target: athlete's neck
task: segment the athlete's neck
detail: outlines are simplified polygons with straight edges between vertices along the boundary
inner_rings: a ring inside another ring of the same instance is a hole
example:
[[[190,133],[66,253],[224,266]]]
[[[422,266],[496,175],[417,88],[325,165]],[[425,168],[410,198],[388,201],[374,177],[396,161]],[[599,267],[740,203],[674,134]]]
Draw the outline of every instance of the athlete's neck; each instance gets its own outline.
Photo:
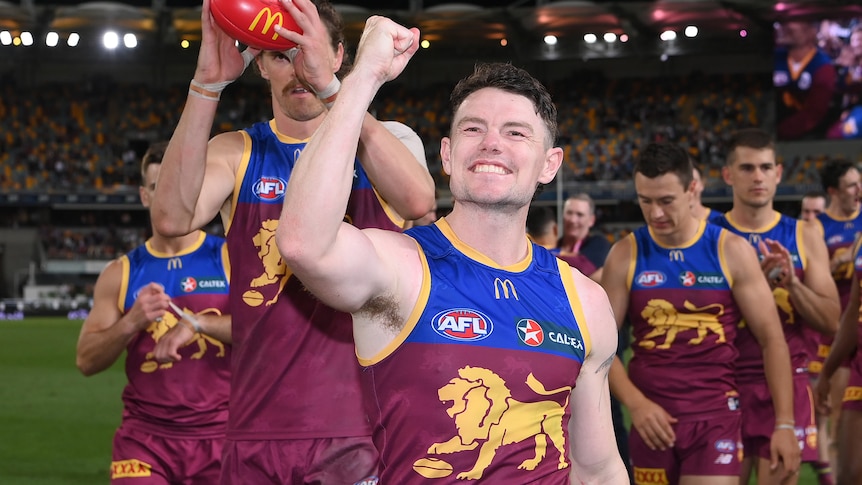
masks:
[[[747,206],[736,202],[733,207],[728,213],[728,218],[736,225],[740,226],[741,228],[756,231],[774,222],[776,213],[771,203],[761,207],[757,207]]]
[[[829,204],[825,210],[826,214],[833,218],[838,219],[846,219],[851,217],[859,212],[859,203],[857,203],[853,206],[853,210],[848,212],[839,204],[835,203],[836,204]]]
[[[652,237],[661,245],[667,247],[682,247],[688,245],[697,235],[701,227],[705,222],[690,215],[689,217],[681,219],[680,224],[674,232],[666,234],[657,234],[655,231],[651,231]]]
[[[178,237],[164,237],[154,231],[152,237],[147,242],[148,246],[152,249],[162,254],[169,256],[174,256],[183,253],[197,243],[200,239],[202,234],[199,229],[187,235]]]
[[[516,264],[524,260],[529,252],[529,243],[524,230],[526,223],[526,208],[516,214],[508,213],[504,214],[485,211],[481,213],[469,209],[464,204],[460,205],[456,203],[451,213],[445,216],[445,220],[459,240],[503,267]],[[513,219],[520,220],[516,224]]]

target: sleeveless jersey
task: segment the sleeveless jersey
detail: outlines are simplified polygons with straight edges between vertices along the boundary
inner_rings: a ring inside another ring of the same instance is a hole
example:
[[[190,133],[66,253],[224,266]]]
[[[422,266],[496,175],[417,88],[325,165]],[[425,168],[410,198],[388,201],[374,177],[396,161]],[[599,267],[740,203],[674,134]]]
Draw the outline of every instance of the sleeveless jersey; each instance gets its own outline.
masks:
[[[705,219],[708,223],[713,223],[717,220],[723,217],[724,215],[722,212],[715,210],[711,208],[707,208],[707,215]]]
[[[178,324],[177,316],[168,310],[160,322],[154,321],[128,343],[125,367],[128,382],[122,394],[124,405],[123,426],[141,428],[151,433],[169,437],[195,437],[224,436],[228,412],[231,349],[229,345],[197,332],[189,344],[179,349],[182,360],[174,363],[159,364],[154,358],[153,352],[157,342],[169,329]],[[152,282],[161,284],[174,303],[188,313],[220,315],[226,313],[228,298],[227,264],[225,260],[224,239],[200,232],[200,238],[194,245],[176,255],[165,255],[154,250],[148,242],[120,258],[124,273],[117,306],[125,314],[131,309],[141,288]]]
[[[854,214],[847,218],[835,218],[824,212],[816,216],[822,226],[824,236],[829,254],[830,260],[837,254],[841,254],[851,251],[855,240],[862,232],[862,212],[857,210]],[[836,268],[832,274],[837,286],[842,310],[847,307],[853,276],[853,262],[849,261]]]
[[[245,151],[237,179],[227,237],[232,269],[230,303],[233,319],[232,333],[235,346],[228,438],[236,440],[261,440],[369,436],[370,432],[363,409],[350,315],[333,310],[312,296],[285,265],[276,246],[275,233],[283,202],[283,195],[294,165],[307,142],[289,138],[277,132],[274,121],[256,124],[242,133],[245,140]],[[361,228],[373,227],[396,230],[400,229],[387,214],[361,165],[357,161],[346,219]]]
[[[805,103],[817,72],[821,69],[835,69],[834,64],[829,56],[819,49],[813,49],[809,55],[800,63],[801,68],[795,70],[789,62],[788,51],[787,47],[779,47],[775,50],[773,82],[779,96],[776,106],[777,119],[782,120],[802,109]],[[824,117],[824,121],[820,123],[815,131],[823,131],[828,123],[837,119],[840,107],[840,94],[837,90],[830,101],[830,114]]]
[[[862,375],[862,347],[862,308],[860,308],[860,313],[857,322],[857,345],[855,353],[851,356],[851,369],[858,375]],[[860,285],[860,289],[862,289],[862,238],[855,245],[853,249],[854,258],[853,261],[855,273]],[[859,302],[853,302],[853,304],[862,306]],[[858,392],[862,392],[862,388],[859,388]]]
[[[757,230],[743,229],[726,215],[714,223],[747,239],[757,251],[759,242],[768,239],[780,242],[790,253],[796,275],[800,280],[804,281],[805,263],[806,259],[803,242],[802,227],[796,219],[775,212],[773,222]],[[808,350],[806,328],[805,322],[792,304],[788,291],[783,288],[774,288],[773,294],[790,354],[792,367],[795,373],[807,372]],[[764,361],[761,347],[743,320],[735,342],[740,355],[737,361],[737,378],[740,384],[765,381]]]
[[[434,225],[412,228],[407,233],[420,245],[425,277],[416,306],[401,332],[389,346],[372,359],[361,359],[365,394],[374,432],[374,442],[381,454],[381,483],[417,483],[424,478],[434,478],[434,484],[453,484],[480,478],[488,483],[520,483],[568,484],[571,464],[568,455],[572,438],[567,431],[570,414],[569,398],[591,344],[570,267],[539,246],[532,244],[528,258],[517,264],[503,268],[457,239],[444,218]]]
[[[725,258],[720,249],[721,242],[729,233],[720,227],[701,221],[696,237],[681,247],[665,247],[656,242],[645,225],[626,237],[633,238],[633,256],[627,280],[630,291],[629,317],[633,327],[633,356],[629,364],[629,375],[634,384],[650,399],[656,402],[681,421],[701,419],[705,416],[736,412],[738,407],[737,388],[734,374],[737,351],[734,344],[740,313],[731,293],[732,281],[726,269]]]

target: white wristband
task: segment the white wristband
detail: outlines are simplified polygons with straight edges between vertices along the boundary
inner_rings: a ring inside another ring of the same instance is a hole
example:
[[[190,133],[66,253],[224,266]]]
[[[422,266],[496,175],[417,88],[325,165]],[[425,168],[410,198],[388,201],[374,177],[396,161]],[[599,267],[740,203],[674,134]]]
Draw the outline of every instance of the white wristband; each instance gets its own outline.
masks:
[[[329,84],[322,90],[316,93],[318,98],[325,101],[329,99],[334,97],[339,91],[341,86],[341,82],[337,77],[333,75],[333,77]]]

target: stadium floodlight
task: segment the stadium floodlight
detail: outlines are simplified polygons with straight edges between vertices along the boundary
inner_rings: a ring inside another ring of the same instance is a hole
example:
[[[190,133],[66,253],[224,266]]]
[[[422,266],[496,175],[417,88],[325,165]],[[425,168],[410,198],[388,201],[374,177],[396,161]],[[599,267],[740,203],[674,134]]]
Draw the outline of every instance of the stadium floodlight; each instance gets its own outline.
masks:
[[[744,38],[747,37],[748,33],[746,29],[741,29],[739,32],[740,37]]]
[[[420,43],[421,48],[426,49],[427,49],[430,47],[431,43],[427,39],[423,39]]]
[[[596,34],[592,33],[588,33],[583,36],[584,41],[588,44],[592,44],[596,42],[597,38]]]
[[[190,47],[190,43],[188,40],[184,39],[180,42],[181,48],[186,49]]]
[[[9,31],[3,30],[5,31],[0,31],[0,44],[4,45],[5,46],[11,45],[13,41],[11,33]]]
[[[684,33],[686,37],[693,38],[697,36],[698,34],[698,29],[695,25],[690,25],[685,28]]]
[[[80,37],[78,33],[72,32],[69,36],[67,40],[67,45],[70,47],[76,47],[80,41]]]
[[[113,31],[107,31],[103,36],[103,44],[105,48],[110,49],[116,49],[119,44],[119,38],[117,33]]]
[[[125,47],[130,48],[135,48],[137,45],[137,39],[135,34],[131,33],[126,33],[123,38],[123,40]]]
[[[603,38],[606,43],[612,43],[616,42],[617,38],[616,34],[612,32],[608,32],[604,34]]]
[[[502,47],[506,47],[508,44],[508,40],[505,38],[503,38],[500,40],[500,44]]]
[[[51,31],[46,34],[46,38],[45,42],[48,47],[55,47],[58,45],[59,41],[59,34],[56,32]]]
[[[556,45],[558,41],[557,37],[554,35],[546,35],[543,40],[546,45]]]
[[[629,41],[629,36],[626,34],[621,34],[619,38],[620,41],[624,43]]]
[[[21,34],[21,41],[24,46],[29,46],[33,45],[34,41],[32,34],[28,31],[23,31]]]
[[[660,35],[660,39],[664,41],[671,41],[676,39],[676,32],[672,30],[664,30]]]

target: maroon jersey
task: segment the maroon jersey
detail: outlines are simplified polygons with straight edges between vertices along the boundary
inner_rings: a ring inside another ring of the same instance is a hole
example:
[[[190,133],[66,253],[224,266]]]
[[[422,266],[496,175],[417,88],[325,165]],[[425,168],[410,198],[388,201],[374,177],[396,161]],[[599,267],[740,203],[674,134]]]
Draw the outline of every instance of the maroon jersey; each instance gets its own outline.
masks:
[[[160,436],[198,438],[224,436],[228,411],[230,346],[204,334],[196,333],[188,344],[178,350],[183,359],[174,363],[158,364],[153,353],[157,341],[178,322],[177,316],[167,311],[160,321],[154,321],[128,344],[125,366],[128,382],[122,396],[124,404],[123,428],[139,428]],[[223,314],[227,308],[229,291],[223,239],[200,232],[200,238],[196,244],[177,255],[165,255],[153,250],[149,242],[122,257],[123,276],[118,305],[123,314],[128,312],[135,302],[139,289],[152,282],[161,283],[173,302],[189,314]]]
[[[359,383],[359,369],[354,352],[351,315],[336,311],[320,302],[307,291],[282,260],[276,246],[275,233],[282,207],[284,191],[294,165],[306,143],[277,133],[274,121],[256,124],[244,133],[245,155],[238,173],[227,237],[232,267],[230,305],[233,318],[234,361],[228,438],[235,440],[265,440],[368,436],[370,429],[365,417]],[[346,219],[361,228],[372,227],[397,230],[399,226],[390,218],[361,166],[357,163]]]
[[[740,314],[731,292],[732,282],[726,271],[725,258],[720,249],[720,241],[730,233],[715,225],[701,222],[698,235],[682,247],[665,247],[657,243],[646,225],[632,233],[634,254],[629,274],[630,300],[628,315],[633,327],[633,356],[629,365],[629,377],[643,393],[681,421],[701,419],[705,416],[738,412],[738,393],[734,373],[735,361],[738,354],[734,344]]]
[[[727,215],[713,222],[745,238],[756,248],[761,240],[770,239],[780,242],[789,252],[796,276],[804,282],[806,258],[803,241],[802,226],[798,220],[775,212],[773,221],[765,227],[755,230],[743,229]],[[772,291],[782,325],[783,333],[788,346],[794,373],[807,373],[809,354],[809,347],[807,341],[806,324],[801,316],[793,306],[788,291],[784,288],[777,287]],[[742,320],[736,343],[740,354],[737,363],[737,378],[740,384],[759,382],[766,383],[762,349],[754,336]]]

